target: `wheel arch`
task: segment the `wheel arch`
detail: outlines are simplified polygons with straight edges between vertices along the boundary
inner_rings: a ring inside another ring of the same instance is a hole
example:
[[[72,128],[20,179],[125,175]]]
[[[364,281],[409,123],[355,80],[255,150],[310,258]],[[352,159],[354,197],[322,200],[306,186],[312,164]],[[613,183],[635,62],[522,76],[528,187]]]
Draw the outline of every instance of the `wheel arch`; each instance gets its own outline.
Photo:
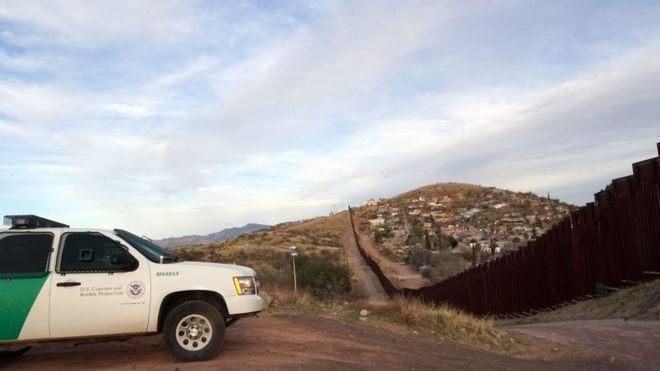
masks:
[[[169,293],[162,301],[159,310],[158,319],[157,332],[161,334],[163,326],[168,314],[172,309],[185,302],[190,301],[203,301],[208,303],[217,308],[226,321],[228,317],[228,311],[226,303],[222,295],[214,291],[200,290],[188,290]]]

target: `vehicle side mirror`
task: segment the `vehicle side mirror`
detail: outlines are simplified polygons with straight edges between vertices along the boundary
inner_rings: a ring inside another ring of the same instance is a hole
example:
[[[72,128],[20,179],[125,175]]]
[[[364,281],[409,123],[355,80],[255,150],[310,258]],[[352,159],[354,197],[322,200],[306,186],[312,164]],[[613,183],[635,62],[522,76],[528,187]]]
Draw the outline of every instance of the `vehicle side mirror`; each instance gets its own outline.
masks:
[[[113,255],[111,259],[111,264],[116,267],[120,270],[125,271],[129,271],[133,270],[137,267],[138,263],[136,259],[125,250],[121,250],[121,251]]]

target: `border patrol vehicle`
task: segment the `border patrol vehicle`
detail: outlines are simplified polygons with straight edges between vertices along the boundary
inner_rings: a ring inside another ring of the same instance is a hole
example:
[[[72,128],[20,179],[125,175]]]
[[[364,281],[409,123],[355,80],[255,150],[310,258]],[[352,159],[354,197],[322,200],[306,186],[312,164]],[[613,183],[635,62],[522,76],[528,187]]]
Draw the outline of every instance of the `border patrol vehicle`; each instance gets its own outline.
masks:
[[[0,354],[4,356],[21,354],[34,344],[48,341],[69,340],[83,341],[100,338],[124,338],[128,336],[162,333],[166,345],[175,358],[182,361],[197,361],[210,359],[218,353],[223,342],[226,328],[242,317],[253,315],[263,310],[263,302],[258,293],[258,282],[253,269],[237,265],[182,261],[177,256],[146,239],[124,230],[73,229],[66,225],[33,215],[5,216],[5,223],[12,227],[0,231]]]

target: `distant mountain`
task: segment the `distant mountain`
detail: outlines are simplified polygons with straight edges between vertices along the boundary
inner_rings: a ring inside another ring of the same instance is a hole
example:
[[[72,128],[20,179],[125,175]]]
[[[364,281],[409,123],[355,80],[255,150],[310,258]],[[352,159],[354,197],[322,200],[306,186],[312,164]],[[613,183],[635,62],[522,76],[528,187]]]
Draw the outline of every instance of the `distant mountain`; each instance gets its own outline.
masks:
[[[237,227],[225,229],[221,231],[202,236],[198,235],[190,235],[179,237],[174,237],[153,241],[157,244],[165,248],[215,243],[247,233],[249,233],[270,227],[269,225],[265,225],[253,223],[250,223],[242,227]]]

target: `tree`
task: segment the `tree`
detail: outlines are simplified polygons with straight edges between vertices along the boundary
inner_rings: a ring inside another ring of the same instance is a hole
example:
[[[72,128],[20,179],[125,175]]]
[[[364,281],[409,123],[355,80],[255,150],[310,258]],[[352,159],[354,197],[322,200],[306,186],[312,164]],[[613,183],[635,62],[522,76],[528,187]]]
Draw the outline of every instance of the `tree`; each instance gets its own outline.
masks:
[[[419,221],[420,220],[415,220],[411,229],[410,235],[408,239],[407,244],[412,245],[419,243],[423,244],[425,241],[424,237],[425,233],[424,229]]]
[[[440,232],[438,232],[438,245],[439,249],[454,248],[458,245],[458,242],[453,236],[444,234]]]
[[[472,265],[475,266],[478,264],[479,257],[481,253],[482,249],[481,245],[475,240],[471,240],[470,247],[471,245],[472,251]]]
[[[442,248],[441,240],[440,239],[437,235],[433,234],[434,235],[430,235],[426,234],[426,240],[427,248],[434,251],[439,249]]]
[[[424,238],[424,234],[425,232],[423,228],[420,224],[417,224],[413,226],[411,230],[411,235],[419,241],[420,241]]]
[[[496,250],[497,245],[494,239],[491,239],[489,245],[489,249],[491,254],[494,254]]]
[[[413,267],[418,268],[423,266],[430,265],[433,254],[429,250],[422,248],[413,247],[409,251],[409,258],[410,263]]]
[[[389,227],[386,227],[382,229],[384,230],[377,230],[374,234],[374,238],[377,243],[381,243],[382,242],[384,238],[389,238],[393,237],[393,235]]]
[[[537,227],[542,228],[542,223],[541,219],[537,216],[535,218],[534,226]]]

